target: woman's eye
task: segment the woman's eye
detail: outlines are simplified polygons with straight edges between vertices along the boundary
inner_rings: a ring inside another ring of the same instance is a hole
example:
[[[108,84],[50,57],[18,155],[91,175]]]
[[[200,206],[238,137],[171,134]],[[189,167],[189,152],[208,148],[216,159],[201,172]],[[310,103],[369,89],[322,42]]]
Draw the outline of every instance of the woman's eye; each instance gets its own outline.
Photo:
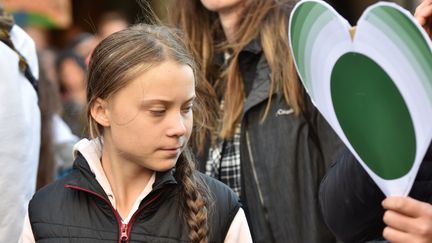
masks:
[[[192,111],[193,105],[190,105],[182,109],[183,114],[184,113],[187,113],[191,111]]]
[[[156,116],[161,116],[165,114],[165,110],[150,110],[151,113]]]

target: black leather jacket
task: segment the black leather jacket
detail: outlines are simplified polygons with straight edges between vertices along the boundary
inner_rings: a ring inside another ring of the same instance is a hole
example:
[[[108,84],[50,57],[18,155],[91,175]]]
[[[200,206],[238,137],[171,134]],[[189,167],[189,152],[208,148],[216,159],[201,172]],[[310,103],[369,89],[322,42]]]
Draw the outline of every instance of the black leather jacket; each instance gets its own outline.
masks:
[[[119,215],[110,203],[108,198],[102,188],[97,182],[83,157],[79,156],[75,161],[74,170],[70,175],[38,191],[30,202],[29,209],[29,217],[36,242],[128,242],[158,242],[163,243],[188,242],[188,227],[182,215],[181,199],[179,189],[182,184],[178,184],[173,175],[173,171],[162,173],[157,173],[155,182],[152,191],[141,203],[139,208],[127,225],[122,223]],[[223,242],[233,219],[238,211],[240,206],[237,196],[223,184],[204,175],[199,174],[208,185],[214,200],[214,208],[211,209],[208,224],[210,228],[209,242]]]

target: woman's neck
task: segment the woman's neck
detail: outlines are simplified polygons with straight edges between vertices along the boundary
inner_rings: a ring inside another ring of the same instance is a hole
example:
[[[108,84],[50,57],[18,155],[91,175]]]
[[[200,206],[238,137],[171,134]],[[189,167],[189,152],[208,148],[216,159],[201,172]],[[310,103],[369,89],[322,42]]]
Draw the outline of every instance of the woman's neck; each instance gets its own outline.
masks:
[[[126,218],[132,208],[134,203],[147,185],[153,173],[154,172],[130,161],[127,161],[110,148],[105,140],[102,158],[102,166],[115,198],[116,205],[114,205],[122,218]]]
[[[241,8],[240,7],[236,7],[222,12],[218,12],[219,18],[226,38],[229,43],[232,43],[234,40],[235,32],[237,31],[239,18],[241,13]]]

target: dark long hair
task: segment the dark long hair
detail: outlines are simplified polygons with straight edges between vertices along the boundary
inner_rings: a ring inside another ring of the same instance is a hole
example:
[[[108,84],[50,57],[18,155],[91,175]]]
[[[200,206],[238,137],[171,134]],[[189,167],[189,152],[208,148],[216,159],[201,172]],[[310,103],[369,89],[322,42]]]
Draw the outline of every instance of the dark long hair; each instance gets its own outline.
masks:
[[[38,102],[41,114],[41,140],[37,178],[36,188],[37,190],[46,185],[54,181],[56,166],[53,137],[53,118],[58,111],[61,109],[60,105],[60,98],[57,87],[54,82],[47,77],[46,72],[46,67],[40,64],[38,86],[39,97]],[[39,57],[44,57],[40,54],[39,52]]]

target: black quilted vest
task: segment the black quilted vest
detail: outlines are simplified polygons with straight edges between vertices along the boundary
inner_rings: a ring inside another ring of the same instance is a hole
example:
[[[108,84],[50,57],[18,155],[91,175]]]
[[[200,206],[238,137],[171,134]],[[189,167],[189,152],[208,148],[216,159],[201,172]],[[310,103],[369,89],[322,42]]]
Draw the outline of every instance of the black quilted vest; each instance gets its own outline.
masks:
[[[97,183],[84,158],[80,155],[75,161],[74,170],[70,175],[43,188],[35,194],[29,205],[29,215],[32,228],[36,241],[41,243],[58,242],[78,242],[82,243],[111,242],[146,242],[159,243],[188,242],[188,227],[182,215],[182,210],[179,193],[181,186],[175,179],[172,171],[157,173],[152,192],[142,201],[138,210],[127,225],[122,224],[119,215],[110,203],[108,198],[101,186]],[[210,231],[209,242],[223,242],[232,221],[240,206],[237,196],[227,187],[221,183],[202,174],[198,174],[208,185],[213,197],[213,202],[208,223]]]

